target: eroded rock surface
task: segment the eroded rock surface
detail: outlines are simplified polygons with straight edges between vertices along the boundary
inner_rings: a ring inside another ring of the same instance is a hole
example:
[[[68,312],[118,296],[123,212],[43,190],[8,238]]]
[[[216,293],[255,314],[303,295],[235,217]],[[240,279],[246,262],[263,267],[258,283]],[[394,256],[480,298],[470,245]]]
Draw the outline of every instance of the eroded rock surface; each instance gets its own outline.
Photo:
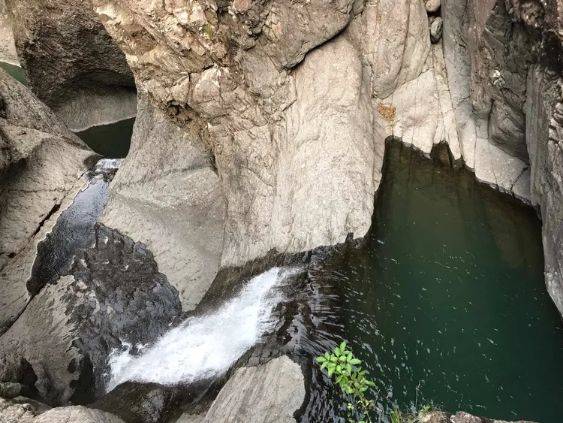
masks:
[[[80,140],[64,127],[51,111],[22,85],[0,70],[0,147],[0,196],[2,200],[0,207],[0,298],[0,334],[6,330],[23,310],[32,297],[25,285],[30,276],[38,244],[52,227],[61,211],[71,202],[75,194],[85,183],[81,178],[87,168],[86,163],[93,155]]]
[[[33,0],[22,2],[18,0],[5,0],[12,24],[19,58],[26,72],[28,81],[35,94],[58,114],[72,130],[78,131],[96,124],[111,122],[135,116],[136,107],[134,82],[123,53],[117,47],[102,25],[93,11],[90,0]]]
[[[349,235],[364,236],[371,222],[372,200],[380,181],[384,139],[393,136],[429,155],[436,146],[448,143],[453,164],[470,167],[479,180],[530,204],[539,202],[530,189],[530,175],[535,172],[526,141],[526,105],[528,73],[536,63],[560,73],[560,14],[555,1],[429,1],[411,0],[389,1],[256,1],[168,3],[140,2],[129,0],[93,0],[96,13],[124,52],[142,92],[186,133],[198,126],[198,136],[214,161],[226,210],[220,267],[241,265],[272,250],[290,253],[341,242]],[[547,231],[553,232],[553,224],[546,224]],[[554,172],[544,166],[540,172]]]
[[[145,99],[141,99],[129,154],[112,182],[109,203],[101,220],[108,226],[115,228],[134,239],[145,243],[155,255],[160,271],[166,274],[170,283],[178,289],[185,310],[191,310],[199,303],[218,271],[223,242],[225,206],[218,176],[213,166],[213,158],[199,136],[199,128],[195,125],[187,131],[170,121]]]
[[[54,284],[49,284],[34,297],[21,315],[5,334],[0,337],[0,381],[19,382],[49,404],[79,403],[93,400],[94,396],[103,392],[105,388],[108,354],[115,348],[121,348],[124,343],[135,345],[152,342],[165,331],[173,318],[180,313],[181,307],[177,292],[159,272],[151,253],[142,244],[136,243],[113,230],[98,225],[93,247],[78,255],[69,273]]]

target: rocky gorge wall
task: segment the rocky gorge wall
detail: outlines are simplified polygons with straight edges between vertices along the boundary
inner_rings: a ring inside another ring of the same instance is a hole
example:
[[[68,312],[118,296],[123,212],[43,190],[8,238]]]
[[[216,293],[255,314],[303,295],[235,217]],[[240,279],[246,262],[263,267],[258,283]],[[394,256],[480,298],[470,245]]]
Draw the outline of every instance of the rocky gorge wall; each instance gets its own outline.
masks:
[[[561,6],[556,2],[447,0],[443,2],[412,0],[279,2],[275,1],[204,1],[155,3],[123,0],[93,0],[97,15],[125,53],[138,85],[151,104],[202,146],[213,165],[202,183],[216,188],[225,208],[224,215],[212,213],[217,224],[201,239],[214,268],[241,265],[272,250],[289,253],[342,242],[348,236],[363,237],[370,227],[374,196],[380,181],[385,138],[393,136],[429,155],[434,148],[446,142],[449,147],[452,165],[464,165],[474,171],[477,179],[540,208],[543,217],[546,276],[550,292],[561,311],[561,152],[557,106],[560,102],[561,58]],[[189,257],[196,246],[187,238],[180,248],[164,246],[159,235],[125,222],[120,229],[153,246],[165,264],[181,251]],[[182,293],[195,284],[204,292],[215,271],[202,271],[202,260],[183,260],[182,270],[191,269],[190,281],[176,279],[176,285]],[[174,156],[176,147],[159,142],[159,160]],[[539,84],[553,94],[539,100],[533,89]],[[129,158],[131,168],[148,159]],[[193,213],[203,215],[203,208],[189,206]],[[150,133],[136,143],[151,143]],[[115,215],[110,204],[105,216]]]
[[[136,97],[134,80],[122,52],[105,31],[93,11],[90,0],[81,0],[60,2],[56,0],[38,0],[28,1],[6,0],[5,8],[8,13],[10,26],[15,40],[18,58],[27,75],[27,79],[35,94],[55,112],[72,131],[80,131],[95,125],[109,123],[136,116]]]

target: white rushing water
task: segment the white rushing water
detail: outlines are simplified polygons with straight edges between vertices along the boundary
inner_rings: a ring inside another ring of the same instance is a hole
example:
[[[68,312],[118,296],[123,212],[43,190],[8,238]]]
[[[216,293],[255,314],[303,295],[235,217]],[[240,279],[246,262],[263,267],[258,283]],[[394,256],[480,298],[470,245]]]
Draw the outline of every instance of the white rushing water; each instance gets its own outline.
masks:
[[[202,379],[219,375],[224,372],[265,334],[274,327],[276,322],[272,320],[271,315],[274,308],[283,298],[281,290],[276,289],[289,277],[300,272],[297,268],[279,268],[275,267],[251,279],[237,296],[229,300],[215,311],[205,315],[189,318],[180,325],[167,332],[152,346],[137,356],[130,355],[130,346],[124,351],[113,351],[109,358],[110,374],[109,390],[126,381],[152,382],[168,385],[193,382]]]

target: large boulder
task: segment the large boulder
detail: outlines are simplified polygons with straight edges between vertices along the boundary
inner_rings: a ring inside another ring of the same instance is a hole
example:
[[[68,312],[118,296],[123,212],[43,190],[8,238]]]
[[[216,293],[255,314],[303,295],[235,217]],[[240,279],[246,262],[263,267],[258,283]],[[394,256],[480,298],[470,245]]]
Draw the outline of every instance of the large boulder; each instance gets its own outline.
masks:
[[[216,422],[230,422],[295,423],[294,413],[301,407],[305,397],[304,378],[300,366],[286,356],[282,356],[260,366],[254,367],[245,367],[238,369],[221,390],[205,415],[198,420],[193,416],[186,415],[181,422],[198,421],[207,423]]]
[[[0,196],[2,200],[0,207],[0,291],[0,334],[6,330],[23,310],[32,296],[26,287],[37,252],[37,246],[54,225],[58,216],[65,209],[84,182],[81,178],[93,153],[57,119],[55,115],[25,87],[0,70]]]
[[[38,97],[53,109],[67,124],[73,130],[81,130],[96,124],[111,122],[135,116],[135,87],[132,75],[127,65],[124,54],[119,50],[98,19],[92,9],[91,0],[32,0],[23,2],[16,0],[5,0],[13,28],[19,59],[26,72],[29,84]]]

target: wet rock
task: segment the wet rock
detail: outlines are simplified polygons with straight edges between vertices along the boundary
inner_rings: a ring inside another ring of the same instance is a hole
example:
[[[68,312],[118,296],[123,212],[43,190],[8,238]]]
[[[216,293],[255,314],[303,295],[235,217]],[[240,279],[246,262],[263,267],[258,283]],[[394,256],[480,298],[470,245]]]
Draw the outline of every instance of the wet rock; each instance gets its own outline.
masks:
[[[80,130],[95,124],[111,122],[135,116],[135,85],[123,52],[116,47],[93,11],[90,0],[32,0],[22,3],[16,0],[6,0],[6,6],[12,22],[18,55],[32,89],[40,99],[50,106],[73,130]]]
[[[300,366],[286,356],[282,356],[258,367],[246,367],[238,369],[221,390],[205,416],[203,422],[215,422],[219,421],[236,422],[295,422],[294,414],[301,406],[305,397],[304,379]]]
[[[86,163],[93,155],[82,142],[65,127],[47,107],[43,104],[25,87],[0,70],[0,97],[4,102],[4,117],[0,119],[0,196],[2,200],[0,207],[0,299],[0,334],[7,330],[32,297],[26,286],[37,251],[37,245],[54,224],[60,212],[69,204],[76,193],[85,184],[80,178],[87,168]]]
[[[439,42],[440,41],[442,37],[443,27],[443,22],[442,18],[438,16],[432,19],[430,19],[430,38],[432,43],[435,44]]]
[[[134,242],[115,231],[99,226],[96,230],[94,246],[78,255],[68,275],[58,280],[56,284],[48,285],[35,296],[18,319],[0,339],[0,381],[16,381],[26,385],[40,398],[50,404],[62,404],[70,400],[76,403],[89,402],[104,391],[107,374],[107,358],[112,349],[121,347],[126,342],[132,345],[142,344],[153,341],[167,329],[170,322],[181,311],[177,292],[159,272],[152,255],[142,244]]]

